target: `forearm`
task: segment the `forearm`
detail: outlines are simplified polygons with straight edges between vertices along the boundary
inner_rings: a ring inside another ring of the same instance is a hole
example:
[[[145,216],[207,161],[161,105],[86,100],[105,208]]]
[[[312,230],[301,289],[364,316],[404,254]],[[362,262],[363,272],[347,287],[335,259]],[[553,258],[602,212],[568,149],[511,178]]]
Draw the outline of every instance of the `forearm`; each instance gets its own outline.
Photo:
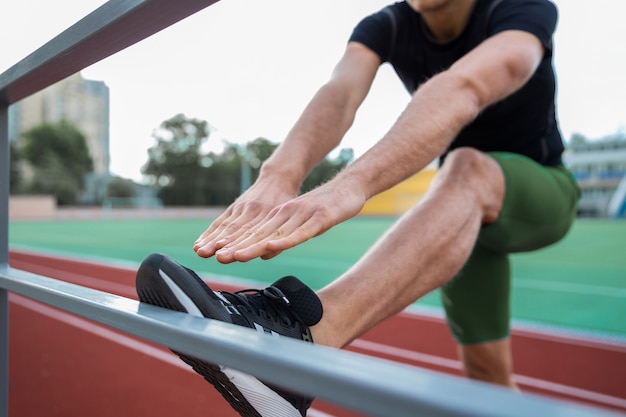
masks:
[[[355,187],[360,190],[367,199],[397,184],[425,167],[444,152],[462,128],[477,116],[481,108],[481,104],[473,88],[465,78],[449,73],[441,73],[430,80],[417,91],[403,113],[389,131],[376,145],[337,176],[336,181],[345,182],[346,186]]]
[[[259,179],[280,178],[284,181],[289,182],[289,186],[298,189],[305,178],[316,165],[331,151],[338,145],[353,121],[356,110],[348,102],[348,95],[339,87],[330,82],[320,89],[308,105],[285,139],[272,155],[263,165]]]

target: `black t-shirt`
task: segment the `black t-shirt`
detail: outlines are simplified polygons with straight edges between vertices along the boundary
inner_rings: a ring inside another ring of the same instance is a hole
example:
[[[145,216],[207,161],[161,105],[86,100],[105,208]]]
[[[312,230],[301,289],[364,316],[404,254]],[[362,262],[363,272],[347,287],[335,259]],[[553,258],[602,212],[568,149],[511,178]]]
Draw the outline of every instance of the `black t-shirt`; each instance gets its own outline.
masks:
[[[555,165],[561,163],[563,144],[555,113],[555,76],[552,64],[552,37],[557,23],[557,10],[555,5],[548,0],[477,0],[467,25],[457,38],[444,44],[436,42],[432,39],[420,14],[416,12],[405,2],[395,3],[363,19],[353,31],[349,41],[362,43],[379,55],[381,61],[390,63],[409,92],[413,93],[418,86],[434,75],[450,67],[453,63],[488,37],[506,30],[522,30],[532,33],[540,39],[546,51],[540,64],[533,76],[520,90],[487,108],[471,123],[464,128],[450,146],[450,150],[463,146],[469,146],[485,151],[506,151],[525,155],[544,165]]]

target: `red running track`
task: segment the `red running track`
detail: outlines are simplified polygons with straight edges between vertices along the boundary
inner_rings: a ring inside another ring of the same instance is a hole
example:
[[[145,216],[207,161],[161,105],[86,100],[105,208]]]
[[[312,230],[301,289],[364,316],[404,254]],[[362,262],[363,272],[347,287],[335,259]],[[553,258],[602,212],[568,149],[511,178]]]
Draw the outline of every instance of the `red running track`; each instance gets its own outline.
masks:
[[[52,417],[173,416],[233,417],[237,416],[219,395],[202,379],[165,348],[14,294],[10,294],[10,359],[9,416],[14,417]],[[626,346],[594,340],[513,329],[512,335],[516,378],[522,390],[619,411],[626,412]],[[388,320],[352,344],[348,349],[366,354],[454,375],[461,375],[454,344],[441,318],[405,312]],[[9,264],[15,268],[135,299],[134,270],[89,262],[16,251],[11,251]],[[355,417],[361,415],[317,400],[308,415],[312,417]],[[239,289],[219,283],[210,283],[216,289],[234,290]]]

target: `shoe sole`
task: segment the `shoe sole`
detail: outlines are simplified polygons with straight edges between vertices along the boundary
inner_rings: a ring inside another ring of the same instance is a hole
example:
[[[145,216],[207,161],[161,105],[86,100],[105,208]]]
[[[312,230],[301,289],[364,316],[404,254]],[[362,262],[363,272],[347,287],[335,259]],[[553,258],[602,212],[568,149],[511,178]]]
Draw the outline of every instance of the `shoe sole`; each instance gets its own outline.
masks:
[[[194,315],[232,323],[228,313],[224,312],[225,308],[221,300],[202,280],[190,273],[182,266],[165,255],[152,254],[143,261],[137,272],[136,285],[139,300],[146,303]],[[216,388],[231,406],[243,417],[302,417],[301,413],[281,396],[254,377],[236,370],[218,365],[172,350],[176,354],[196,372]]]

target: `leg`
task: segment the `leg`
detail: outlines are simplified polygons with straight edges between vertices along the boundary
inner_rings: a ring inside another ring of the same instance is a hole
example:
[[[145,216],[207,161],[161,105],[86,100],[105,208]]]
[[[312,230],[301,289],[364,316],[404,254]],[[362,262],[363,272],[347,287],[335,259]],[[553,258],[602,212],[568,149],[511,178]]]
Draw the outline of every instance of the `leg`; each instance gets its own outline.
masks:
[[[380,322],[401,310],[425,294],[441,286],[457,273],[469,256],[482,224],[493,222],[498,216],[504,196],[504,177],[498,164],[487,155],[469,148],[463,148],[450,153],[427,195],[417,206],[407,213],[346,273],[318,293],[325,309],[322,321],[311,329],[316,343],[338,347],[344,346]]]
[[[510,337],[501,340],[470,345],[459,345],[459,356],[462,360],[464,373],[469,378],[497,384],[516,389],[518,389],[512,378],[513,363],[510,344]]]
[[[560,240],[569,228],[575,217],[578,190],[569,173],[562,167],[547,168],[519,155],[505,154],[492,154],[504,172],[506,184],[506,196],[498,221],[482,228],[476,244],[468,261],[454,279],[442,287],[441,293],[449,327],[459,346],[459,353],[463,363],[465,373],[468,377],[515,388],[512,378],[512,361],[510,348],[509,327],[510,308],[509,304],[511,276],[508,253],[513,252],[535,250]]]
[[[463,364],[464,373],[470,378],[511,387],[515,386],[512,379],[512,363],[509,334],[510,301],[510,269],[509,258],[507,254],[491,250],[477,242],[469,259],[456,277],[441,288],[442,303],[445,309],[448,326],[458,344],[459,356]]]

